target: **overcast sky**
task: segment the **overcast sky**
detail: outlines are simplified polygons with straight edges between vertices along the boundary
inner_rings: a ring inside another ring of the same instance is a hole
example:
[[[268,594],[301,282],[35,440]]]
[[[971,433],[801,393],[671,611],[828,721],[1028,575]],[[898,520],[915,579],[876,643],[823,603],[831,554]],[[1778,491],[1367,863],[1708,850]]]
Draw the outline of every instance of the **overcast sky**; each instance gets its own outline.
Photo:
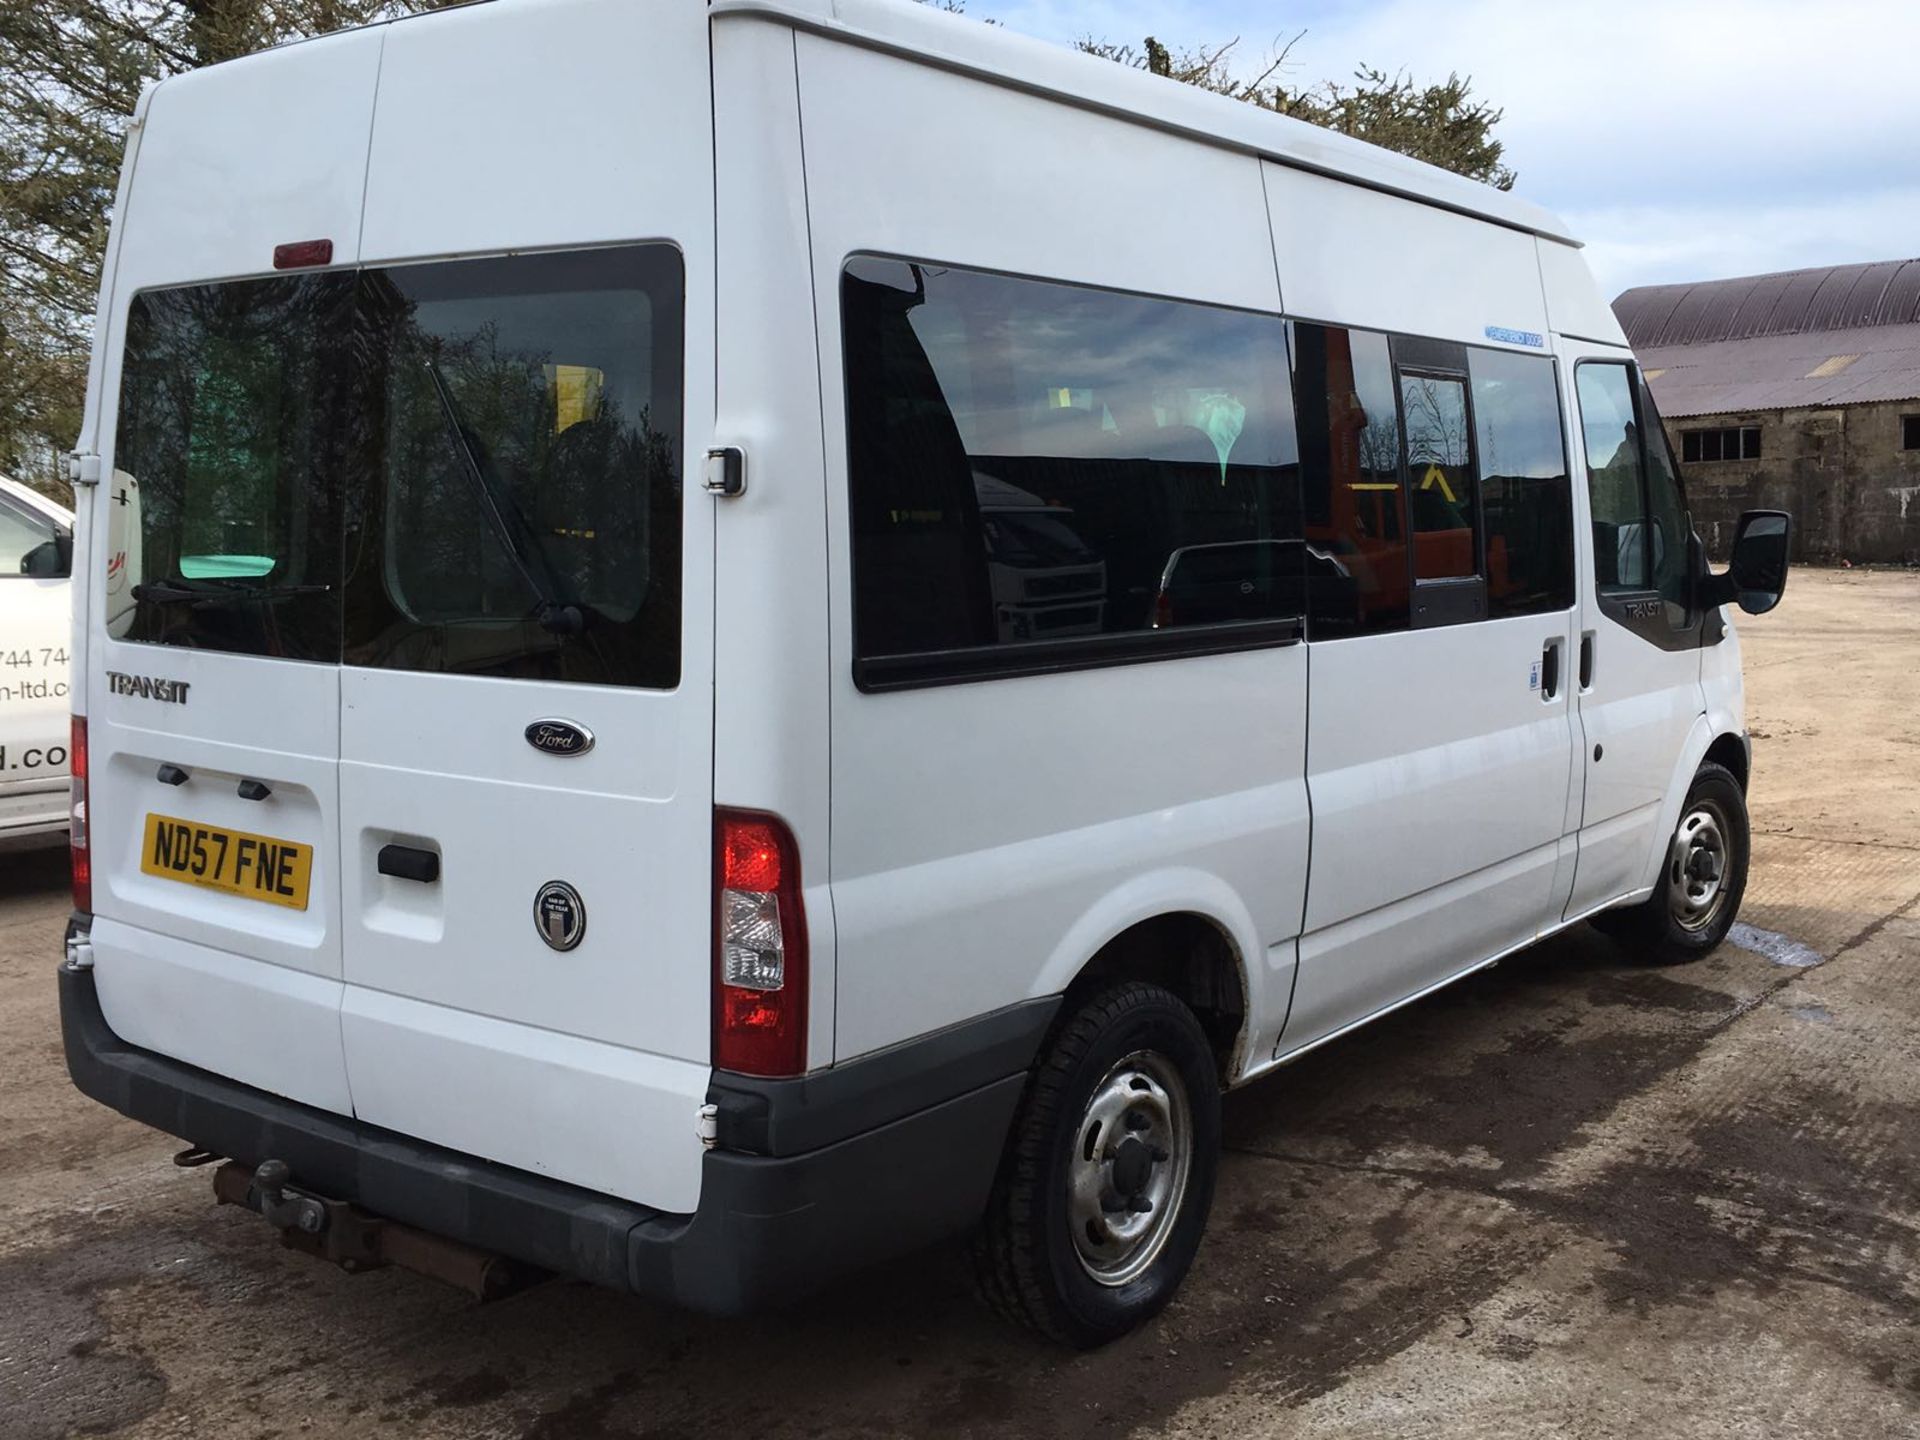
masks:
[[[1561,214],[1588,245],[1588,258],[1608,298],[1629,286],[1920,255],[1920,0],[1345,0],[970,0],[968,13],[1061,43],[1086,35],[1135,42],[1148,33],[1175,48],[1242,37],[1243,64],[1252,64],[1302,29],[1288,71],[1293,84],[1347,77],[1361,61],[1426,80],[1470,74],[1475,92],[1506,110],[1496,132],[1518,177],[1517,192]]]

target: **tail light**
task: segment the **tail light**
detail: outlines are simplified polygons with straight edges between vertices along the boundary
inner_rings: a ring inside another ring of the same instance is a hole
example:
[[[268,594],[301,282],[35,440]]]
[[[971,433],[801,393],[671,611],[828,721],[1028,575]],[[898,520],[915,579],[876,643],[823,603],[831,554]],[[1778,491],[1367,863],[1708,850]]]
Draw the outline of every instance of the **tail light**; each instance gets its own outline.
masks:
[[[778,818],[760,813],[717,809],[715,813],[715,876],[713,1062],[716,1067],[759,1076],[790,1076],[806,1069],[808,968],[807,935],[802,903],[798,850],[790,831]]]
[[[87,724],[84,716],[75,715],[71,717],[70,757],[70,845],[72,896],[74,908],[82,914],[91,914],[91,872],[88,825],[88,765]]]

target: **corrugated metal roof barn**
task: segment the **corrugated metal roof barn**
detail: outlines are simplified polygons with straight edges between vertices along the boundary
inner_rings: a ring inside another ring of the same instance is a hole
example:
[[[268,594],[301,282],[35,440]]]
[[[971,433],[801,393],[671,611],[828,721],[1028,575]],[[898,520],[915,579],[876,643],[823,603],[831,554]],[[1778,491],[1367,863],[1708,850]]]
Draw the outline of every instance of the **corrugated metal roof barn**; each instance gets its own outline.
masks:
[[[1667,418],[1764,410],[1867,403],[1920,397],[1920,259],[1837,266],[1723,280],[1635,288],[1620,294],[1613,307],[1649,376],[1657,403]]]
[[[1692,520],[1713,554],[1723,554],[1743,510],[1784,509],[1794,517],[1794,558],[1920,564],[1920,258],[1631,289],[1616,298],[1613,308],[1643,367],[1681,466]]]

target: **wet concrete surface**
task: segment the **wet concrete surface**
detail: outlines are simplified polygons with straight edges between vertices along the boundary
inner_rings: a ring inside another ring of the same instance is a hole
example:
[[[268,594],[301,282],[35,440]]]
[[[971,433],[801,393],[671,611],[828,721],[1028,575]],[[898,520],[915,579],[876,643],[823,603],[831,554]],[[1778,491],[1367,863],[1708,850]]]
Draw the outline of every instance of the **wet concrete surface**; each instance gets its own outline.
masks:
[[[171,1143],[73,1093],[61,1065],[51,974],[65,912],[61,855],[5,857],[0,889],[0,1436],[463,1435],[503,1437],[1329,1435],[1920,1436],[1920,669],[1920,576],[1797,573],[1781,612],[1745,625],[1756,741],[1755,870],[1743,916],[1757,936],[1683,969],[1652,969],[1585,927],[1543,944],[1228,1098],[1226,1158],[1209,1239],[1179,1301],[1155,1324],[1098,1354],[1075,1356],[997,1326],[972,1304],[959,1256],[942,1250],[859,1277],[794,1310],[738,1323],[711,1322],[561,1281],[487,1307],[400,1271],[352,1277],[282,1250],[258,1219],[212,1205],[208,1172],[174,1170]]]

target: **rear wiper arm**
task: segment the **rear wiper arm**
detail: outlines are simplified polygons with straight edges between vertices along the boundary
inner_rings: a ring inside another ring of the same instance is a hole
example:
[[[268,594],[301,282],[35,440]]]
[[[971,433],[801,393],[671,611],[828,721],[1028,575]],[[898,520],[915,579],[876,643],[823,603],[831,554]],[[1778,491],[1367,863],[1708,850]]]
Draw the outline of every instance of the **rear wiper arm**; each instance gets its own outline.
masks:
[[[211,584],[205,589],[169,581],[155,581],[136,584],[131,592],[136,601],[163,604],[188,604],[198,609],[241,601],[268,601],[290,596],[328,592],[333,588],[330,584],[273,585],[237,585]]]
[[[538,624],[555,635],[579,634],[585,627],[585,614],[579,605],[561,601],[553,585],[536,573],[523,548],[522,537],[507,519],[506,508],[469,445],[459,412],[436,362],[429,356],[421,360],[429,374],[463,470],[499,542],[525,585],[539,602]]]

